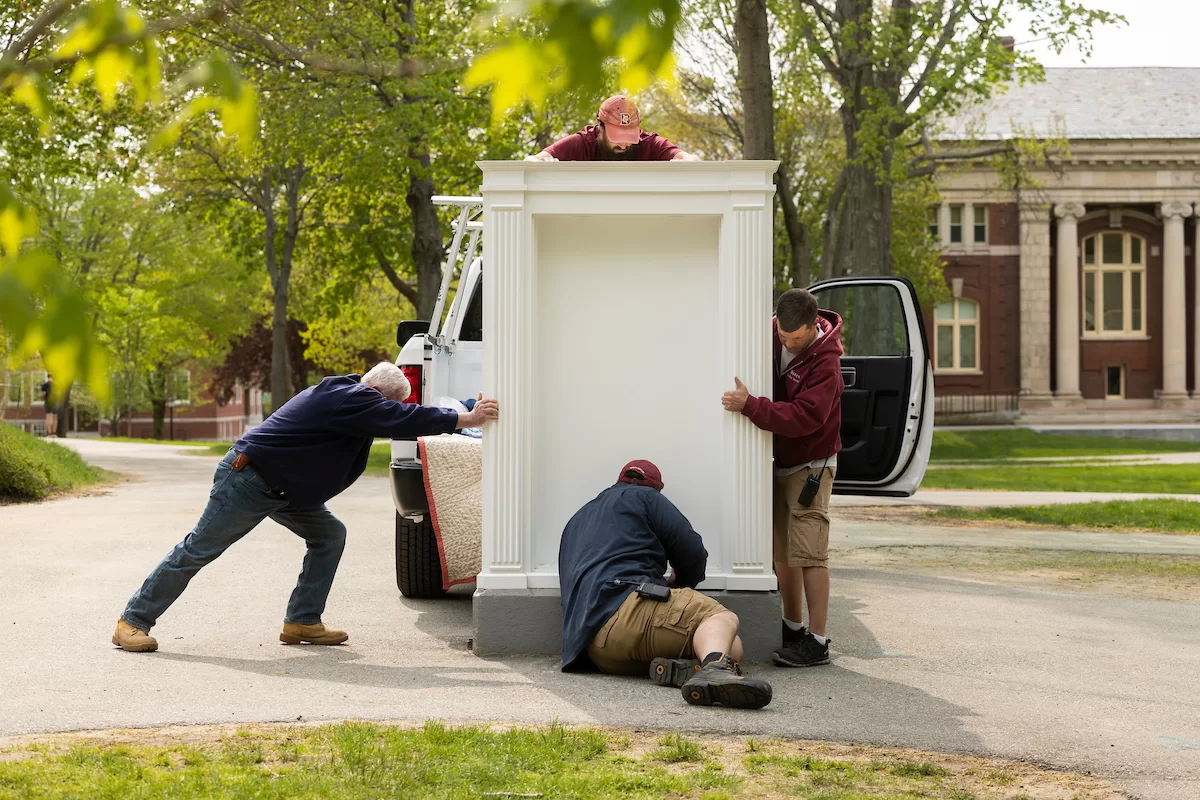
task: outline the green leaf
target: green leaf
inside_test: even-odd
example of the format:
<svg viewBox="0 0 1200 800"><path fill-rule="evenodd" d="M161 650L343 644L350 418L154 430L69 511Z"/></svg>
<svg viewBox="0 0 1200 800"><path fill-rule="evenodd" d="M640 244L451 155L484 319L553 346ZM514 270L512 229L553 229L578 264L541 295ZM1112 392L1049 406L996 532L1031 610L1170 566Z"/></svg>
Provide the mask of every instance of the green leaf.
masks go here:
<svg viewBox="0 0 1200 800"><path fill-rule="evenodd" d="M0 254L15 255L20 249L24 241L37 234L37 218L34 209L23 203L7 184L0 183Z"/></svg>

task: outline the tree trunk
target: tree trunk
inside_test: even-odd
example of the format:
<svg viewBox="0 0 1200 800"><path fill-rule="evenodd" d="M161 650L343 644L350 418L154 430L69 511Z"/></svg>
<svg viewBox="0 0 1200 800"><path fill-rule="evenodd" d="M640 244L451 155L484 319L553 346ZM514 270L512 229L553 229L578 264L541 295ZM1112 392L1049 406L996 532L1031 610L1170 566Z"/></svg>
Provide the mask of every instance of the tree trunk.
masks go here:
<svg viewBox="0 0 1200 800"><path fill-rule="evenodd" d="M56 428L56 434L58 438L67 438L67 432L69 428L68 416L70 412L70 398L73 388L73 384L68 386L62 397L56 410L58 421Z"/></svg>
<svg viewBox="0 0 1200 800"><path fill-rule="evenodd" d="M743 109L743 155L748 160L773 160L777 158L775 141L773 81L769 19L765 0L738 0L735 27L738 49L739 79ZM782 210L784 226L788 241L788 267L789 281L793 287L805 287L811 282L811 255L807 228L800 219L791 191L787 164L781 164L774 176L776 191L773 204Z"/></svg>
<svg viewBox="0 0 1200 800"><path fill-rule="evenodd" d="M434 187L430 174L430 157L428 153L416 153L411 156L416 163L409 171L409 181L406 200L411 216L413 233L411 251L417 276L417 294L416 313L418 319L427 320L433 312L441 282L444 251L441 231L435 206L432 202ZM432 320L435 331L441 320Z"/></svg>
<svg viewBox="0 0 1200 800"><path fill-rule="evenodd" d="M157 398L152 401L153 427L152 439L161 440L164 438L164 422L166 414L166 402L165 398Z"/></svg>
<svg viewBox="0 0 1200 800"><path fill-rule="evenodd" d="M874 275L891 275L893 271L890 249L891 233L892 187L890 182L878 180L875 170L865 165L851 162L844 167L830 200L825 224L822 278Z"/></svg>
<svg viewBox="0 0 1200 800"><path fill-rule="evenodd" d="M798 210L791 194L790 186L784 166L782 163L776 175L777 198L783 213L784 224L789 246L789 283L794 288L804 288L812 282L811 251L807 226L800 220Z"/></svg>
<svg viewBox="0 0 1200 800"><path fill-rule="evenodd" d="M743 130L744 139L743 146L744 157L749 160L775 160L773 81L770 59L771 53L767 10L765 0L738 0L735 24L735 34L738 44L738 71L744 117Z"/></svg>

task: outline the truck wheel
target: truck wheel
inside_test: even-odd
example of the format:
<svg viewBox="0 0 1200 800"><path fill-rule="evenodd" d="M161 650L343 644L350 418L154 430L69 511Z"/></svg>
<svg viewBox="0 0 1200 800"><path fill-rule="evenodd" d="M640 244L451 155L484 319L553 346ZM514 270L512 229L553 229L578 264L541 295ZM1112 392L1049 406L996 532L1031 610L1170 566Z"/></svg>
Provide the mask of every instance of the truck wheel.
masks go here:
<svg viewBox="0 0 1200 800"><path fill-rule="evenodd" d="M442 587L442 571L437 542L430 518L426 516L419 522L414 522L396 513L395 549L397 586L404 597L418 599L440 598L447 593Z"/></svg>

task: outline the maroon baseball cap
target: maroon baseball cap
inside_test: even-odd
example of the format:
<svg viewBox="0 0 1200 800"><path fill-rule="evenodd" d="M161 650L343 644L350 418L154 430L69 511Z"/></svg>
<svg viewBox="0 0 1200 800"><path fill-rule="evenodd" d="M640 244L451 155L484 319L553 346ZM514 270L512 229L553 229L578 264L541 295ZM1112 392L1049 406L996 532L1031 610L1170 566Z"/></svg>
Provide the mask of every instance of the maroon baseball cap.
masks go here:
<svg viewBox="0 0 1200 800"><path fill-rule="evenodd" d="M621 470L617 482L648 486L658 491L662 491L663 485L662 476L657 466L648 460L635 460L627 463Z"/></svg>
<svg viewBox="0 0 1200 800"><path fill-rule="evenodd" d="M640 116L637 106L632 99L623 95L615 95L605 100L600 106L597 118L604 123L606 135L611 143L631 145L636 144L641 140Z"/></svg>

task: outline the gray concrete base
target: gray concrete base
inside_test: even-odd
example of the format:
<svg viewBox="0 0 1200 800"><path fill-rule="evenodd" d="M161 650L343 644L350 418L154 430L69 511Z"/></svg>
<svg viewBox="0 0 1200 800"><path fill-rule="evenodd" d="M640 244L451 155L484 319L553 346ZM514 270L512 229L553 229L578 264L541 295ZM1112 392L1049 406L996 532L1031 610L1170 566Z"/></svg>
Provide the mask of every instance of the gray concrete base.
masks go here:
<svg viewBox="0 0 1200 800"><path fill-rule="evenodd" d="M523 590L478 589L473 596L474 652L480 656L560 653L562 624L560 593L552 589ZM768 660L772 651L781 645L781 600L778 592L719 591L706 593L739 616L740 632L748 660Z"/></svg>

